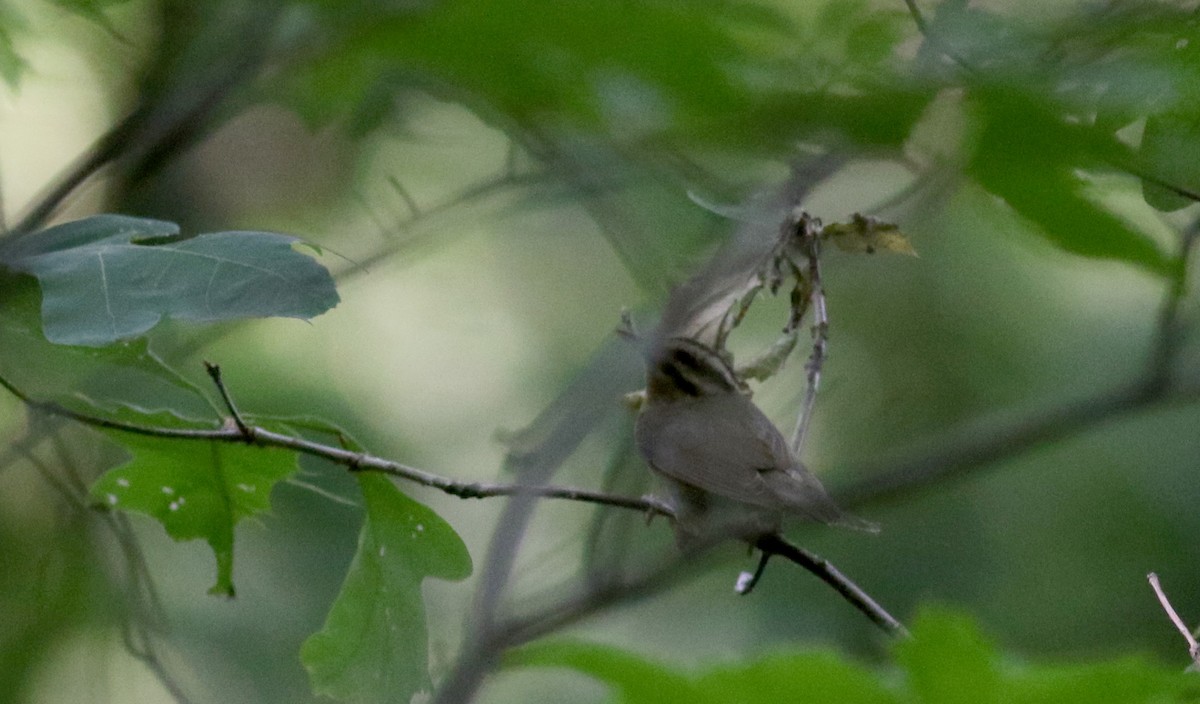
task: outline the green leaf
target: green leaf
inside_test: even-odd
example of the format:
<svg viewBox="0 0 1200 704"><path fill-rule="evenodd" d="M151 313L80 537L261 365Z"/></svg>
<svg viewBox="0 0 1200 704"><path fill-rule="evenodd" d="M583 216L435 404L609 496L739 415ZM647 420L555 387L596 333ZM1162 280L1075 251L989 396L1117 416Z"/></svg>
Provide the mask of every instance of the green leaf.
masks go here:
<svg viewBox="0 0 1200 704"><path fill-rule="evenodd" d="M464 580L471 572L470 555L454 530L428 508L406 497L384 476L366 473L359 476L367 513L357 551L344 582L321 631L308 638L301 649L301 659L309 673L314 692L343 701L359 703L407 702L418 691L429 690L426 622L421 592L422 581L429 576L447 580Z"/></svg>
<svg viewBox="0 0 1200 704"><path fill-rule="evenodd" d="M530 645L510 653L504 662L507 667L564 667L589 675L612 686L619 694L619 701L629 704L689 703L754 704L788 703L891 704L900 700L873 673L832 653L800 653L775 655L744 665L718 667L698 678L693 678L633 654L608 646L572 641L556 641Z"/></svg>
<svg viewBox="0 0 1200 704"><path fill-rule="evenodd" d="M0 347L6 353L0 356L0 374L33 398L55 402L77 411L143 423L151 415L155 425L177 427L188 425L185 421L207 421L207 428L220 414L202 391L163 362L150 350L145 340L128 341L97 348L56 345L47 341L41 331L38 288L34 279L24 275L13 275L0 270Z"/></svg>
<svg viewBox="0 0 1200 704"><path fill-rule="evenodd" d="M698 684L700 689L709 693L715 700L729 704L822 704L833 702L844 704L893 704L902 700L884 685L876 674L831 652L777 654L741 667L720 668L702 677Z"/></svg>
<svg viewBox="0 0 1200 704"><path fill-rule="evenodd" d="M878 13L866 18L848 33L846 47L849 58L856 63L869 66L874 66L889 59L904 33L903 20L907 20L896 13ZM837 7L832 2L830 7Z"/></svg>
<svg viewBox="0 0 1200 704"><path fill-rule="evenodd" d="M1167 272L1170 267L1168 259L1150 237L1134 229L1082 195L1085 184L1077 170L1092 167L1110 168L1133 161L1118 143L1106 139L1087 128L1063 122L1021 97L998 92L984 96L979 105L985 124L968 170L983 187L1005 200L1015 211L1035 224L1043 236L1066 251L1089 257L1118 260L1141 266L1157 273Z"/></svg>
<svg viewBox="0 0 1200 704"><path fill-rule="evenodd" d="M269 495L274 484L292 474L296 468L295 455L289 452L228 443L193 441L113 433L112 437L132 453L130 461L105 473L92 487L91 494L105 507L146 514L158 520L176 541L205 539L213 549L217 565L217 580L209 592L233 596L233 542L235 525L242 519L269 510Z"/></svg>
<svg viewBox="0 0 1200 704"><path fill-rule="evenodd" d="M988 71L982 73L991 78L1015 74L1016 80L1028 84L1034 76L1041 75L1031 72L1037 68L1045 71L1046 40L1023 23L1015 22L1002 14L966 0L944 0L937 4L931 18L927 17L928 26L917 55L916 64L920 73L933 76L958 72L956 62L946 61L944 57L952 56L967 66L977 67L986 66Z"/></svg>
<svg viewBox="0 0 1200 704"><path fill-rule="evenodd" d="M11 33L0 25L0 76L9 87L14 89L18 86L20 78L27 66L23 58L16 52Z"/></svg>
<svg viewBox="0 0 1200 704"><path fill-rule="evenodd" d="M1005 688L1004 702L1013 704L1155 704L1160 702L1196 700L1186 695L1192 684L1193 676L1182 673L1178 668L1170 669L1142 658L1131 657L1109 662L1068 665L1041 666L1013 678Z"/></svg>
<svg viewBox="0 0 1200 704"><path fill-rule="evenodd" d="M411 84L414 72L423 74L425 84L443 84L456 99L466 93L518 121L547 118L589 128L609 124L628 130L631 123L652 131L688 125L741 107L732 79L739 64L748 60L738 52L732 26L738 18L725 15L727 3L706 1L685 6L651 0L600 0L582 6L550 0L460 0L449 3L432 3L419 15L363 4L353 16L343 5L332 4L333 22L358 21L335 51L314 57L293 93L307 101L305 111L317 120L376 106L398 85ZM390 82L381 94L379 82Z"/></svg>
<svg viewBox="0 0 1200 704"><path fill-rule="evenodd" d="M56 5L70 12L89 18L101 17L109 8L128 3L129 0L50 0Z"/></svg>
<svg viewBox="0 0 1200 704"><path fill-rule="evenodd" d="M1141 154L1148 168L1160 181L1200 194L1200 163L1197 158L1200 153L1200 117L1194 116L1190 118L1170 115L1156 115L1147 119L1141 145ZM1143 196L1148 205L1159 210L1170 212L1194 204L1194 200L1143 178Z"/></svg>
<svg viewBox="0 0 1200 704"><path fill-rule="evenodd" d="M33 274L41 282L43 326L48 339L59 344L99 346L143 333L165 316L200 321L272 316L311 318L336 305L338 298L330 273L316 261L292 248L297 238L266 232L221 232L180 239L178 227L172 223L113 215L101 215L65 224L7 241L0 249L0 262L15 270Z"/></svg>
<svg viewBox="0 0 1200 704"><path fill-rule="evenodd" d="M747 149L783 150L794 147L795 141L802 139L819 139L822 134L838 133L863 146L895 148L903 144L929 102L932 94L889 85L874 87L867 94L841 95L823 91L778 93L723 117L718 129L699 135L699 139L708 139L715 145Z"/></svg>
<svg viewBox="0 0 1200 704"><path fill-rule="evenodd" d="M917 701L927 704L955 704L959 702L1000 702L1006 704L1144 704L1192 701L1196 692L1192 677L1177 668L1168 668L1141 658L1128 657L1108 662L1061 665L1002 666L1003 659L985 639L972 619L965 614L939 607L929 607L922 610L912 625L913 639L896 644L895 657L907 674L907 683Z"/></svg>
<svg viewBox="0 0 1200 704"><path fill-rule="evenodd" d="M894 656L908 674L908 685L919 701L928 704L983 704L1006 701L999 694L1000 676L995 664L995 651L968 616L945 609L933 607L922 610L912 625L913 638L897 643Z"/></svg>
<svg viewBox="0 0 1200 704"><path fill-rule="evenodd" d="M831 652L780 653L743 664L723 665L693 677L613 647L567 641L536 643L511 652L505 659L506 667L564 667L584 673L612 686L626 704L669 702L719 702L723 704L901 704L1001 703L1006 704L1162 704L1195 700L1194 677L1136 657L1086 665L1002 666L1004 661L969 616L943 607L926 607L912 623L912 638L896 643L893 651L900 673L891 668L874 671Z"/></svg>
<svg viewBox="0 0 1200 704"><path fill-rule="evenodd" d="M124 4L129 0L52 0L53 4L82 17L94 23L117 38L122 38L106 13L109 8L120 4Z"/></svg>
<svg viewBox="0 0 1200 704"><path fill-rule="evenodd" d="M633 654L608 646L572 641L556 641L530 645L510 653L505 660L506 666L565 667L587 674L614 687L620 693L620 701L629 704L669 704L673 702L684 704L722 701L709 697L707 692L685 676Z"/></svg>

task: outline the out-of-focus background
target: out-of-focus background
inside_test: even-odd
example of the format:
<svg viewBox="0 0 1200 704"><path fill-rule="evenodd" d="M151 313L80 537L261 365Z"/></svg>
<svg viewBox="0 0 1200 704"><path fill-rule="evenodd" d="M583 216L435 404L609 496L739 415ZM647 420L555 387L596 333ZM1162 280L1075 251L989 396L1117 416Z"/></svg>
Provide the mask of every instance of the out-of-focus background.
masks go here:
<svg viewBox="0 0 1200 704"><path fill-rule="evenodd" d="M920 256L826 252L830 347L805 461L881 535L798 526L791 537L830 559L903 620L925 601L960 605L1006 648L1036 658L1082 658L1146 650L1182 663L1183 650L1144 581L1157 570L1184 616L1200 617L1198 429L1194 295L1182 292L1165 391L1151 400L1100 401L1151 373L1190 207L1170 212L1147 205L1138 171L1062 144L1059 135L1093 129L1187 189L1192 175L1172 157L1195 146L1188 108L1200 39L1182 6L1058 2L922 3L925 36L903 2L444 2L26 1L0 3L0 192L6 224L13 228L73 169L88 177L39 225L103 211L164 218L191 232L248 229L290 232L322 248L321 261L339 276L340 305L310 322L267 320L208 327L168 322L149 335L153 350L200 385L202 359L219 362L241 407L253 413L318 416L345 428L373 453L464 481L512 480L504 465L508 439L553 403L599 408L594 427L552 481L639 494L654 487L628 449L632 419L619 394L638 389L636 353L613 335L625 307L643 321L746 220L778 221L780 212L751 206L728 218L688 198L729 206L763 201L817 154L837 154L839 167L805 194L803 208L829 222L868 212L900 225ZM321 624L353 554L362 515L353 481L338 468L313 462L273 493L271 515L237 528L237 599L209 598L213 558L201 542L176 544L149 518L130 519L166 614L159 655L197 701L293 702L313 700L297 650ZM89 511L62 500L49 469L10 451L0 472L0 700L27 702L173 701L158 679L122 645L114 546ZM685 666L733 662L794 645L830 646L876 660L882 637L828 588L790 564L774 564L752 597L734 597L732 583L754 560L731 546L709 570L643 599L606 609L565 632ZM596 510L571 502L540 505L518 559L511 599L520 606L578 573ZM477 580L425 583L433 678L452 667ZM479 701L605 700L603 687L562 671L505 671L487 681ZM448 520L481 565L504 500L468 501L402 485ZM802 350L754 397L783 428L792 423L804 385ZM785 301L762 301L733 339L745 355L769 346L786 316ZM75 431L59 450L86 480L113 463L114 450L89 431ZM667 525L639 519L602 537L614 554L671 545ZM881 493L871 481L936 466L962 470L912 489ZM15 398L0 397L0 433L15 444L31 421ZM569 385L588 370L607 379L591 397ZM1171 148L1150 149L1151 134L1171 133Z"/></svg>

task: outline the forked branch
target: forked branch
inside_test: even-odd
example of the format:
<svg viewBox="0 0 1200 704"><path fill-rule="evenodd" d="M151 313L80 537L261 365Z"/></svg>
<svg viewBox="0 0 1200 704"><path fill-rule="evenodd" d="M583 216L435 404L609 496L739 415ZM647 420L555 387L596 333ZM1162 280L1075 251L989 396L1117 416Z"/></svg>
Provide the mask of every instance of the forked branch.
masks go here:
<svg viewBox="0 0 1200 704"><path fill-rule="evenodd" d="M252 444L257 446L279 448L322 458L347 467L351 471L376 471L463 498L483 498L505 496L527 496L584 502L674 518L674 508L654 496L628 497L574 487L496 483L462 482L380 457L273 431L247 421L239 411L222 379L219 366L206 362L205 366L231 415L219 429L182 429L135 424L85 414L53 402L33 399L2 376L0 385L31 408L97 428L180 441L209 441ZM848 601L886 631L895 633L903 631L896 620L852 582L823 559L788 543L777 535L754 541L755 547L790 560L810 571L831 586Z"/></svg>

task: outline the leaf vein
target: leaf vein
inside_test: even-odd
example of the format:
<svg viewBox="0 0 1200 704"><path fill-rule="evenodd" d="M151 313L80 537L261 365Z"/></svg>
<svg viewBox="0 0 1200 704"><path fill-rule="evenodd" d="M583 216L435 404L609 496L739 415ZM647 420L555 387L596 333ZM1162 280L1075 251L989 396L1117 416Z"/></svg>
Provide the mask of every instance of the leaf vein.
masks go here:
<svg viewBox="0 0 1200 704"><path fill-rule="evenodd" d="M101 289L103 296L106 312L108 316L110 331L113 336L117 337L115 317L112 309L109 291L106 268L104 257L104 251L99 251L98 256L99 267L101 282Z"/></svg>

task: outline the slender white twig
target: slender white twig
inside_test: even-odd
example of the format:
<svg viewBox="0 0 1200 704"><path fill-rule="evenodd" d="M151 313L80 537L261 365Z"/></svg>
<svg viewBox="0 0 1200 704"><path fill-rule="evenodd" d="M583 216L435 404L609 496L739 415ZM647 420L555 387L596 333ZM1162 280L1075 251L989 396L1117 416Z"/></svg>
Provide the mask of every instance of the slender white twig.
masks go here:
<svg viewBox="0 0 1200 704"><path fill-rule="evenodd" d="M1189 656L1198 667L1200 667L1200 644L1175 610L1163 590L1158 577L1156 573L1151 572L1146 576L1162 607L1179 632L1183 635L1189 646Z"/></svg>

